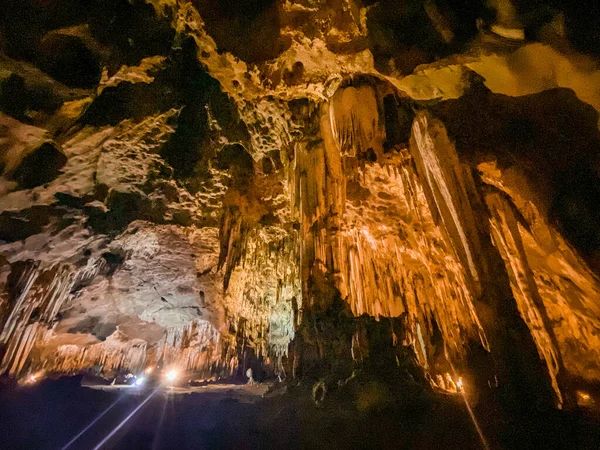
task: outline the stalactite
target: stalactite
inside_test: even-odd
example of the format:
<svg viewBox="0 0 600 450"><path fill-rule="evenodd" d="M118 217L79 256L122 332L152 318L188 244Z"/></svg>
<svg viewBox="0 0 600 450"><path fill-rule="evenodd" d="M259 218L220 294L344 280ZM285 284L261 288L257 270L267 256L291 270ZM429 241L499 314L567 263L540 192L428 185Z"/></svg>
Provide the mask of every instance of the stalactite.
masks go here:
<svg viewBox="0 0 600 450"><path fill-rule="evenodd" d="M510 298L508 280L498 283L498 279L502 276L499 257L491 248L489 237L490 231L485 222L476 222L474 211L483 212L480 193L475 187L470 169L459 162L455 147L449 139L444 126L438 121L423 113L418 113L413 124L410 149L415 161L418 174L423 183L428 204L445 236L444 240L452 246L454 253L464 269L468 290L473 300L473 308L487 337L482 343L487 350L496 357L496 363L487 357L487 364L493 364L493 371L487 373L478 369L473 373L482 387L497 375L505 386L521 383L523 396L530 396L532 400L549 406L554 400L547 372L540 366L535 347L535 340L520 317L518 302ZM521 358L515 359L511 353L515 344L522 347ZM489 309L493 311L494 319L490 318ZM506 327L511 327L512 333L507 333ZM495 274L488 268L494 267Z"/></svg>
<svg viewBox="0 0 600 450"><path fill-rule="evenodd" d="M208 321L198 320L187 326L167 329L162 339L155 346L149 346L144 339L131 339L118 329L104 341L88 345L63 344L57 346L54 342L55 337L51 331L47 333L40 348L41 357L35 361L32 370L41 370L46 372L73 373L84 371L111 376L119 372L141 373L147 366L153 367L159 365L165 368L175 368L183 373L188 373L206 377L213 375L224 376L232 375L237 367L237 357L234 346L222 339L221 335Z"/></svg>
<svg viewBox="0 0 600 450"><path fill-rule="evenodd" d="M237 335L245 344L255 349L257 355L269 357L277 357L287 354L288 345L294 336L293 315L291 304L294 297L300 298L300 291L298 271L297 240L294 232L290 237L282 230L268 227L262 230L255 230L249 233L246 240L245 251L238 266L233 270L230 286L227 292L226 299L229 320Z"/></svg>
<svg viewBox="0 0 600 450"><path fill-rule="evenodd" d="M479 277L476 256L478 249L478 239L475 224L475 220L470 203L466 184L469 180L458 160L457 156L445 133L444 129L424 114L419 114L413 124L413 135L414 144L410 146L414 158L420 175L427 188L427 193L431 204L436 206L436 214L440 217L444 227L449 236L457 254L469 271L473 281L477 284Z"/></svg>
<svg viewBox="0 0 600 450"><path fill-rule="evenodd" d="M545 360L552 380L552 384L560 405L563 400L558 380L560 371L564 371L562 359L557 347L557 342L531 272L528 265L516 219L513 212L503 199L496 194L486 196L486 202L492 213L491 226L493 240L507 266L513 294L517 302L523 318L531 331L541 358Z"/></svg>
<svg viewBox="0 0 600 450"><path fill-rule="evenodd" d="M207 377L212 375L223 376L232 375L237 367L237 355L234 347L231 343L223 339L220 333L208 321L198 320L187 326L168 329L163 339L157 344L156 348L149 358L153 363L160 363L164 368L174 367L182 371L195 373Z"/></svg>
<svg viewBox="0 0 600 450"><path fill-rule="evenodd" d="M367 314L377 317L396 317L406 313L408 321L408 343L413 346L422 365L433 372L450 370L449 362L440 359L446 356L455 367L462 367L466 354L465 340L479 341L484 348L488 344L474 307L473 283L467 281L469 277L478 278L472 255L473 230L463 231L462 204L468 200L456 155L450 155L452 166L431 148L426 149L427 169L420 174L411 153L398 147L379 161L358 161L342 148L364 148L364 132L351 127L365 121L353 121L353 113L371 117L377 112L376 101L372 111L368 107L376 98L371 86L345 94L336 94L329 105L324 105L321 117L322 143L302 142L296 143L293 179L295 197L293 201L300 221L300 244L304 307L309 309L314 301L324 301L311 293L307 279L312 278L312 288L319 272L332 274L336 287L349 304L355 315ZM435 190L435 210L429 205L427 189ZM440 329L443 343L433 342L434 329ZM344 95L354 100L346 104L348 115L342 110ZM457 241L447 239L450 233L458 237ZM433 351L441 344L445 351ZM444 219L440 224L437 219L441 214Z"/></svg>
<svg viewBox="0 0 600 450"><path fill-rule="evenodd" d="M342 155L353 156L369 149L380 149L385 139L385 132L379 121L379 108L375 90L370 84L344 87L337 90L331 100L329 112L333 135L337 141Z"/></svg>
<svg viewBox="0 0 600 450"><path fill-rule="evenodd" d="M24 283L23 288L5 324L0 341L7 347L0 368L0 373L6 373L15 376L21 372L36 341L44 335L47 329L51 328L62 305L68 297L74 282L74 275L69 265L55 265L47 269L37 268L28 272L27 276L28 280Z"/></svg>
<svg viewBox="0 0 600 450"><path fill-rule="evenodd" d="M68 302L74 287L88 283L101 272L105 265L105 260L101 258L89 258L86 265L75 271L69 264L55 264L49 267L44 267L38 262L30 261L14 264L15 276L13 291L17 296L7 317L0 335L0 341L6 348L0 367L0 373L6 373L13 376L18 376L22 371L30 358L30 354L34 348L39 347L53 337L52 328L56 325L61 308ZM38 361L29 361L33 365L41 363Z"/></svg>
<svg viewBox="0 0 600 450"><path fill-rule="evenodd" d="M245 241L245 237L247 225L244 224L244 218L242 213L238 207L229 207L224 212L221 219L220 236L220 240L221 250L219 256L219 269L224 268L224 289L227 290L233 269L237 266L243 254L243 248Z"/></svg>
<svg viewBox="0 0 600 450"><path fill-rule="evenodd" d="M141 372L145 368L146 360L146 341L139 339L129 339L118 330L102 342L87 346L82 346L71 344L61 345L56 348L56 352L52 355L47 355L38 368L46 372L75 373L86 370L98 373L102 373L106 375L121 371ZM50 346L53 340L50 336L49 340Z"/></svg>
<svg viewBox="0 0 600 450"><path fill-rule="evenodd" d="M453 254L452 247L445 243L443 232L435 225L433 217L427 206L423 189L410 157L405 153L403 157L388 161L394 165L382 167L377 163L364 167L360 176L373 196L384 192L385 201L379 200L378 204L385 208L393 207L398 209L386 213L394 215L402 230L401 235L386 225L378 224L376 219L363 215L351 201L347 204L345 218L347 229L341 232L342 247L341 270L343 288L354 313L358 315L366 313L373 316L395 317L407 312L414 345L417 341L417 329L422 328L426 331L427 343L433 331L428 317L432 314L440 328L449 352L460 357L464 356L464 340L467 335L488 345L473 306L473 297L467 286L464 268ZM418 220L413 216L413 212L418 212Z"/></svg>
<svg viewBox="0 0 600 450"><path fill-rule="evenodd" d="M24 262L15 263L9 277L13 278L11 292L13 299L12 304L8 305L8 310L6 315L6 319L3 323L3 329L0 335L0 342L7 342L9 338L12 334L17 324L19 312L22 308L28 293L39 274L38 269L39 263L34 261L29 260Z"/></svg>
<svg viewBox="0 0 600 450"><path fill-rule="evenodd" d="M70 373L85 370L108 374L157 364L203 375L232 375L249 353L265 360L287 357L291 341L300 336L320 358L331 357L336 325L358 324L362 315L403 325L393 345L409 346L435 386L457 392L457 372L487 365L477 381L483 386L502 370L514 387L523 373L531 379L522 392L547 382L538 358L545 360L555 393L562 402L570 383L597 382L600 372L600 283L576 254L533 206L501 183L513 177L481 178L467 162L462 161L443 124L423 110L442 112L445 107L407 99L381 78L355 75L359 70L381 66L366 49L366 59L343 56L323 71L303 43L297 41L287 55L298 70L286 76L280 59L248 71L244 62L214 53L215 45L196 12L188 4L175 20L181 33L197 32L198 55L221 79L213 84L233 99L230 121L221 121L220 100L201 105L179 104L184 95L173 95L174 104L165 101L132 118L135 108L127 103L104 133L78 132L75 146L66 139L69 162L78 161L89 177L82 189L79 178L62 177L49 189L12 191L9 212L25 198L54 212L43 230L55 231L54 217L78 211L92 235L98 216L129 221L143 218L178 235L198 232L201 245L176 238L162 243L154 230L130 230L119 237L105 236L108 260L98 256L99 248L87 248L67 257L50 245L30 251L54 262L19 261L18 243L9 242L0 260L11 261L11 274L0 303L0 373L18 376L27 370ZM115 283L114 270L122 264L128 270L162 252L162 244L178 246L176 255L151 262L168 289L161 289L151 277L135 277L138 290L129 297L127 282ZM164 144L175 138L185 141L192 130L191 142L210 146L186 177L169 167L181 154L165 159ZM158 65L140 75L135 67L125 67L134 96L136 78L156 92L174 92ZM359 326L343 336L341 348L359 362L368 358L368 332ZM206 109L209 131L195 130L181 116L192 108ZM425 12L444 39L451 40L436 5L426 1ZM81 310L66 319L60 334L56 323L61 313L77 307L75 292L87 287L91 298L80 301ZM428 85L418 95L424 99L447 69L419 75ZM325 333L321 333L318 313L333 312L336 316ZM138 338L126 334L128 320L147 326ZM96 154L92 168L79 161L89 145ZM221 217L219 244L205 232ZM174 280L168 264L187 266L181 279ZM354 73L331 95L341 73ZM465 97L479 99L477 90L461 86ZM107 83L103 95L125 85ZM136 203L142 199L153 205L151 212ZM105 322L97 314L119 314ZM183 156L197 156L195 144ZM508 8L503 19L516 19ZM522 354L514 356L515 344Z"/></svg>
<svg viewBox="0 0 600 450"><path fill-rule="evenodd" d="M511 287L521 315L531 332L541 358L546 362L559 403L565 402L565 395L572 395L571 376L586 378L597 370L588 363L583 368L581 361L598 361L598 329L591 319L599 313L596 299L600 298L600 284L579 262L567 245L549 228L533 205L528 205L533 223L527 227L517 215L516 207L503 195L497 192L486 194L486 202L491 213L491 226L493 240L505 263L510 279ZM544 246L537 243L541 236L548 236ZM545 253L553 247L553 240L556 244L550 254Z"/></svg>

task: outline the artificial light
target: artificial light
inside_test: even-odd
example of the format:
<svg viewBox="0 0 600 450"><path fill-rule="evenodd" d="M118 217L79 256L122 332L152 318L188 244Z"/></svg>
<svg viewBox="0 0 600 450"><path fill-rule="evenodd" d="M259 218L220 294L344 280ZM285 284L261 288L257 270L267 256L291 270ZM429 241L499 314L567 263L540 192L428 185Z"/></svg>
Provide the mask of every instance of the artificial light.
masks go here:
<svg viewBox="0 0 600 450"><path fill-rule="evenodd" d="M43 377L44 373L44 372L36 372L38 373L31 374L23 381L21 382L24 384L34 384L36 383Z"/></svg>
<svg viewBox="0 0 600 450"><path fill-rule="evenodd" d="M168 381L172 382L176 379L178 375L177 371L173 370L169 370L171 371L167 372L166 377Z"/></svg>
<svg viewBox="0 0 600 450"><path fill-rule="evenodd" d="M595 404L594 400L590 394L586 392L578 390L577 392L576 390L577 399L577 403L579 406L583 406L588 407L592 406Z"/></svg>

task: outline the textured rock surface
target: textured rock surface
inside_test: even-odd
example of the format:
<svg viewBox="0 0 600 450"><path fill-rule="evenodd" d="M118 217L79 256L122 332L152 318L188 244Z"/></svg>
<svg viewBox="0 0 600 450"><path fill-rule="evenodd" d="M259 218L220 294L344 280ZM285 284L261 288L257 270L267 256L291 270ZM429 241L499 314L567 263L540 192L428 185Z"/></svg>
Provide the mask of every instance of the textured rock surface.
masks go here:
<svg viewBox="0 0 600 450"><path fill-rule="evenodd" d="M401 5L387 1L246 1L214 6L214 2L173 0L95 2L88 8L76 1L58 0L50 2L28 2L0 36L0 324L1 372L17 377L36 371L113 373L153 364L181 366L205 376L228 375L257 361L279 373L306 369L316 357L361 360L369 349L367 331L346 318L368 315L393 324L393 346L413 356L432 385L453 391L461 377L479 390L519 386L535 401L572 405L578 389L600 389L600 332L599 133L598 43L580 34L581 11L558 4L542 12L537 5L504 9L503 2L478 2L468 11L456 2L416 1ZM328 344L330 329L321 315L342 300L337 343Z"/></svg>

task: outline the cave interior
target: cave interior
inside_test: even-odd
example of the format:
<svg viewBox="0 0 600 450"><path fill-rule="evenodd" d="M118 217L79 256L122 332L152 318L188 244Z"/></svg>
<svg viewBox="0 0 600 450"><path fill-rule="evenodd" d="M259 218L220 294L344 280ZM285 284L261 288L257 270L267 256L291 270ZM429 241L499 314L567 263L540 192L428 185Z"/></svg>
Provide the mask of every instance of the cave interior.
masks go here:
<svg viewBox="0 0 600 450"><path fill-rule="evenodd" d="M5 0L0 3L0 404L0 448L217 448L600 449L600 3L557 0ZM119 385L134 387L115 411L129 418L113 429L77 433L127 390ZM188 396L176 396L177 389L194 391Z"/></svg>

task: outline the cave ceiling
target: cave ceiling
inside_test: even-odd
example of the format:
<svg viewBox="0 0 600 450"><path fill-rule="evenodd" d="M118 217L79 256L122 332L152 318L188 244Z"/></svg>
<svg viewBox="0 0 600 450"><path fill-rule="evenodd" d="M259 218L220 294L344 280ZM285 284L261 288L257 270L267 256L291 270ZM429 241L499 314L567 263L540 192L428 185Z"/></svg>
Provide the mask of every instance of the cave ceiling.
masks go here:
<svg viewBox="0 0 600 450"><path fill-rule="evenodd" d="M54 372L137 370L160 360L218 376L233 374L246 351L267 361L285 359L303 320L333 297L341 299L355 317L402 318L406 331L398 343L409 347L434 384L443 374L468 371L474 345L497 360L511 359L511 346L519 345L541 365L559 405L578 387L600 383L600 131L600 39L582 31L599 24L600 16L575 3L523 1L261 0L35 1L5 0L0 7L0 372L16 376L39 370Z"/></svg>

